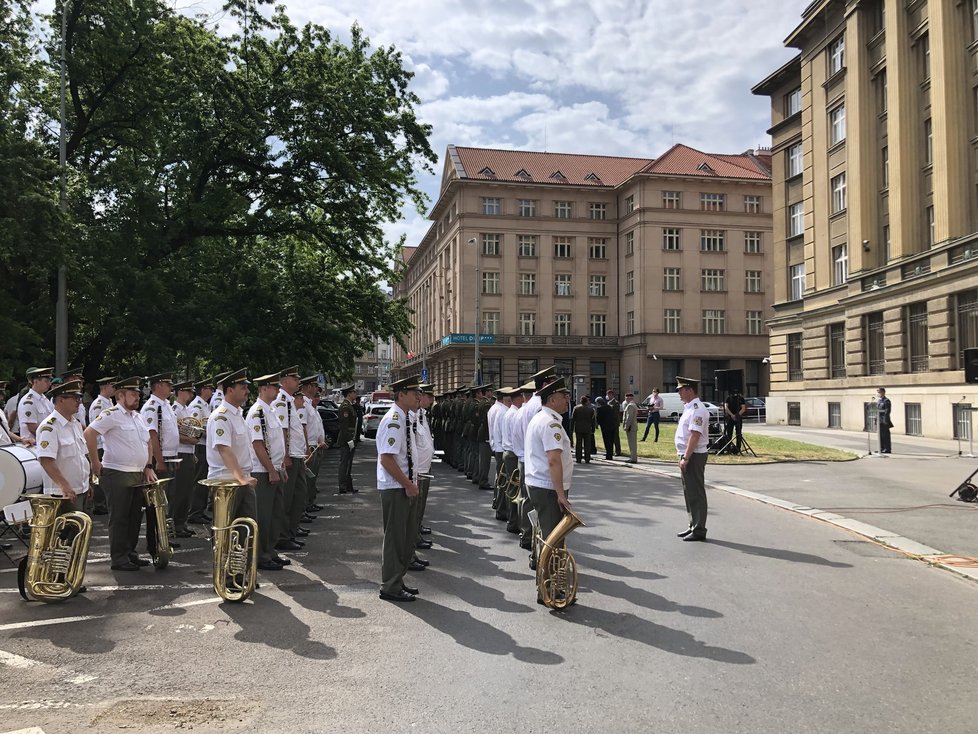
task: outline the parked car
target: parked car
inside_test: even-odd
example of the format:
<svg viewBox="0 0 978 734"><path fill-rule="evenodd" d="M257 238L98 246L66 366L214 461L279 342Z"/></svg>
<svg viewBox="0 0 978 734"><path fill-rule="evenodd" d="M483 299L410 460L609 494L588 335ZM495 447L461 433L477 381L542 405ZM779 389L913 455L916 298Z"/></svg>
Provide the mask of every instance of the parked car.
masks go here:
<svg viewBox="0 0 978 734"><path fill-rule="evenodd" d="M392 401L384 403L376 404L372 404L368 406L363 419L362 429L362 433L365 438L376 438L377 431L381 418L389 412Z"/></svg>
<svg viewBox="0 0 978 734"><path fill-rule="evenodd" d="M764 398L754 397L748 397L744 399L747 403L748 411L745 416L745 420L757 422L766 422L766 404Z"/></svg>
<svg viewBox="0 0 978 734"><path fill-rule="evenodd" d="M327 439L330 444L334 444L338 435L339 429L338 410L333 406L325 401L321 401L317 407L320 417L322 418Z"/></svg>

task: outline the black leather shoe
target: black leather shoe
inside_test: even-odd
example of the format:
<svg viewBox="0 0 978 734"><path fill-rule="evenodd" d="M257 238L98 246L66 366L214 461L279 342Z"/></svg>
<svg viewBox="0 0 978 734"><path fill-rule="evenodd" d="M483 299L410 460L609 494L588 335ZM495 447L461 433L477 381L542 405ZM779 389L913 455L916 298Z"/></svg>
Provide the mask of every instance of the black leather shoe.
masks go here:
<svg viewBox="0 0 978 734"><path fill-rule="evenodd" d="M291 565L292 561L288 559L278 556L272 558L273 562L278 564L282 566L287 566Z"/></svg>
<svg viewBox="0 0 978 734"><path fill-rule="evenodd" d="M380 599L394 602L412 602L416 600L415 596L403 590L397 593L392 593L380 592L379 597Z"/></svg>
<svg viewBox="0 0 978 734"><path fill-rule="evenodd" d="M108 509L104 508L96 508L92 511L94 515L108 515Z"/></svg>
<svg viewBox="0 0 978 734"><path fill-rule="evenodd" d="M0 550L9 550L13 547L11 543L2 542L4 543L0 543Z"/></svg>
<svg viewBox="0 0 978 734"><path fill-rule="evenodd" d="M169 544L172 549L177 549L181 548L181 544L175 542L171 540L170 539Z"/></svg>
<svg viewBox="0 0 978 734"><path fill-rule="evenodd" d="M185 529L175 530L175 537L186 538L195 537L195 533L188 528L183 528Z"/></svg>
<svg viewBox="0 0 978 734"><path fill-rule="evenodd" d="M302 515L304 516L300 519L300 523L305 524L309 524L313 522L317 518L314 516Z"/></svg>
<svg viewBox="0 0 978 734"><path fill-rule="evenodd" d="M310 531L305 528L300 527L296 529L295 533L297 537L305 537L310 535Z"/></svg>
<svg viewBox="0 0 978 734"><path fill-rule="evenodd" d="M294 550L300 550L303 546L295 541L280 541L274 546L275 550L285 551Z"/></svg>
<svg viewBox="0 0 978 734"><path fill-rule="evenodd" d="M406 585L402 585L402 591L403 591L415 596L419 595L419 590L416 588L410 587Z"/></svg>
<svg viewBox="0 0 978 734"><path fill-rule="evenodd" d="M431 548L433 544L431 540L417 540L415 546L416 548L425 549Z"/></svg>
<svg viewBox="0 0 978 734"><path fill-rule="evenodd" d="M306 512L317 512L321 511L325 508L318 504L311 504L306 508Z"/></svg>
<svg viewBox="0 0 978 734"><path fill-rule="evenodd" d="M127 562L127 563L111 565L111 570L132 571L136 571L140 570L141 566L135 563L131 562Z"/></svg>
<svg viewBox="0 0 978 734"><path fill-rule="evenodd" d="M412 560L409 565L407 569L414 571L423 571L429 565L427 561L423 563L417 560Z"/></svg>
<svg viewBox="0 0 978 734"><path fill-rule="evenodd" d="M706 534L697 534L691 533L682 538L684 542L695 542L699 541L706 542Z"/></svg>
<svg viewBox="0 0 978 734"><path fill-rule="evenodd" d="M341 489L336 492L340 495L349 493L349 490Z"/></svg>
<svg viewBox="0 0 978 734"><path fill-rule="evenodd" d="M87 588L85 585L81 585L77 591L76 594L83 594L87 593Z"/></svg>
<svg viewBox="0 0 978 734"><path fill-rule="evenodd" d="M689 528L682 532L678 533L677 532L677 537L681 538L685 538L691 534L692 532L692 528Z"/></svg>
<svg viewBox="0 0 978 734"><path fill-rule="evenodd" d="M355 488L351 488L350 491L350 493L354 494L359 493L359 490Z"/></svg>
<svg viewBox="0 0 978 734"><path fill-rule="evenodd" d="M259 570L272 571L282 570L284 567L283 565L276 563L272 561L265 561L263 562L259 562L257 566Z"/></svg>
<svg viewBox="0 0 978 734"><path fill-rule="evenodd" d="M144 560L137 557L131 557L129 562L139 567L146 567L152 564L148 561Z"/></svg>
<svg viewBox="0 0 978 734"><path fill-rule="evenodd" d="M483 490L487 490L494 491L494 487L490 485L479 485L478 489Z"/></svg>
<svg viewBox="0 0 978 734"><path fill-rule="evenodd" d="M431 528L426 526L422 526L420 530L420 534L424 535L428 535L432 533L432 529Z"/></svg>
<svg viewBox="0 0 978 734"><path fill-rule="evenodd" d="M519 527L511 527L507 525L506 531L510 533L519 535L521 531Z"/></svg>
<svg viewBox="0 0 978 734"><path fill-rule="evenodd" d="M528 550L532 550L532 541L521 538L519 545L521 549Z"/></svg>

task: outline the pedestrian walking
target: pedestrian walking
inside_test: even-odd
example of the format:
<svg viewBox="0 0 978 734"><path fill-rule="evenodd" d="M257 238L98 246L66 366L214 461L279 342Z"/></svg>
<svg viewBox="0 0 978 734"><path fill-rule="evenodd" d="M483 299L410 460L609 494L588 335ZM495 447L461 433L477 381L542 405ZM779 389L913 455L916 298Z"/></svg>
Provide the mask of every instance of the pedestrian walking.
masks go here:
<svg viewBox="0 0 978 734"><path fill-rule="evenodd" d="M646 398L645 403L648 407L648 412L645 431L642 440L643 442L647 439L650 429L654 424L655 430L655 435L654 442L658 442L660 433L660 412L663 407L663 401L659 393L658 388L653 388L651 394Z"/></svg>

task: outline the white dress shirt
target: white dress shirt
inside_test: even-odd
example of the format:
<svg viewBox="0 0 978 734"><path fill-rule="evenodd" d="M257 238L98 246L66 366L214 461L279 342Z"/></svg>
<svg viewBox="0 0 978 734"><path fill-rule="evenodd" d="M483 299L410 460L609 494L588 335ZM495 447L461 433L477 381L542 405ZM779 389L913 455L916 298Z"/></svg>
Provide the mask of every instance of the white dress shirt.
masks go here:
<svg viewBox="0 0 978 734"><path fill-rule="evenodd" d="M151 431L156 431L160 440L163 458L171 458L177 456L179 443L179 435L176 420L176 416L170 403L161 399L155 395L151 395L140 411L147 429ZM162 430L158 425L160 417L162 417Z"/></svg>
<svg viewBox="0 0 978 734"><path fill-rule="evenodd" d="M254 441L262 440L271 461L277 472L281 471L284 465L285 457L285 451L284 432L279 428L272 406L259 399L253 404L248 412L246 420L250 442L251 458L251 472L256 473L269 473L261 463L254 448Z"/></svg>
<svg viewBox="0 0 978 734"><path fill-rule="evenodd" d="M69 420L54 410L38 427L37 434L39 438L36 449L38 458L52 458L73 491L81 495L89 490L90 465L87 453L87 447L83 436L81 423L74 417ZM62 490L44 470L43 494L63 496Z"/></svg>
<svg viewBox="0 0 978 734"><path fill-rule="evenodd" d="M525 484L538 488L555 489L550 472L547 451L557 449L561 450L561 461L563 472L563 490L570 490L574 464L569 438L563 428L561 416L548 407L543 406L529 423L525 438Z"/></svg>
<svg viewBox="0 0 978 734"><path fill-rule="evenodd" d="M252 465L251 452L251 439L241 409L223 401L220 406L213 412L207 425L206 444L206 455L208 466L208 479L234 479L232 472L225 466L224 461L217 447L222 445L230 447L242 472L247 474Z"/></svg>
<svg viewBox="0 0 978 734"><path fill-rule="evenodd" d="M102 436L104 444L102 467L125 472L142 472L148 462L149 433L140 414L136 411L127 411L118 404L102 411L92 423L90 427Z"/></svg>

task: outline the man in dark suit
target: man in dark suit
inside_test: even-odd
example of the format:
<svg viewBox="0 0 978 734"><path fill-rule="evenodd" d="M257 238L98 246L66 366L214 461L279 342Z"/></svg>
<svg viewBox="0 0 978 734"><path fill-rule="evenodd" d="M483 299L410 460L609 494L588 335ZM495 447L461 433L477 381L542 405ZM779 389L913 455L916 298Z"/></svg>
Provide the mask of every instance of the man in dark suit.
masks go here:
<svg viewBox="0 0 978 734"><path fill-rule="evenodd" d="M599 397L595 400L598 406L596 418L598 426L601 430L605 451L605 458L609 460L613 460L614 445L618 432L618 425L619 417L617 407L610 406L604 397Z"/></svg>
<svg viewBox="0 0 978 734"><path fill-rule="evenodd" d="M886 396L885 388L879 387L877 390L877 410L880 451L881 454L887 454L891 453L891 442L890 429L892 428L891 413L891 402Z"/></svg>
<svg viewBox="0 0 978 734"><path fill-rule="evenodd" d="M582 396L579 405L574 408L571 420L575 437L575 454L576 462L581 464L582 458L586 463L590 463L591 455L591 442L596 423L596 414L594 409L590 404L589 396Z"/></svg>

